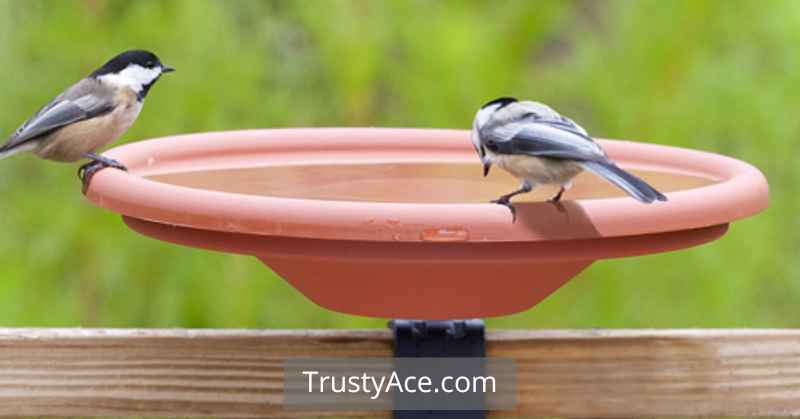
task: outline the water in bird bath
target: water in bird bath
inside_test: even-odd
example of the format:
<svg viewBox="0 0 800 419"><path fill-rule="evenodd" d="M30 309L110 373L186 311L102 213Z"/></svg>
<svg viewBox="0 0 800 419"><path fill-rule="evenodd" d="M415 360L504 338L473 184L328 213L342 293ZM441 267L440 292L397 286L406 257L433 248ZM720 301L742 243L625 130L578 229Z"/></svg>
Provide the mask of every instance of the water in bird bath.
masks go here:
<svg viewBox="0 0 800 419"><path fill-rule="evenodd" d="M403 163L359 164L325 164L291 165L171 173L148 176L151 180L192 188L255 195L323 200L413 203L482 203L517 188L519 181L496 169L486 178L482 177L480 165L457 162L439 163ZM650 170L629 170L665 193L701 187L715 183L713 179L692 175ZM565 195L565 199L591 199L626 196L624 192L592 174L583 173L576 178L573 188ZM534 192L516 197L515 202L544 200L554 195L558 188L549 186L537 187ZM452 237L461 237L453 232Z"/></svg>

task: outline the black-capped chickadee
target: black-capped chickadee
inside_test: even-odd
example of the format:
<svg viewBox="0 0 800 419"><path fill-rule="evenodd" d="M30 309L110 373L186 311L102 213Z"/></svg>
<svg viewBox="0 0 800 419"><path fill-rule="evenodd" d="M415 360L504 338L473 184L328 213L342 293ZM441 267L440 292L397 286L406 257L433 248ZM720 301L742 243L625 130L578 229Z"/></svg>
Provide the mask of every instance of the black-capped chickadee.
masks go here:
<svg viewBox="0 0 800 419"><path fill-rule="evenodd" d="M162 64L154 53L142 50L130 50L116 56L86 77L64 91L25 122L0 148L0 159L22 152L29 151L44 159L65 162L73 162L86 157L92 161L80 167L78 174L83 183L84 193L94 173L106 167L128 170L117 161L95 154L96 150L113 141L121 135L133 124L141 110L143 102L149 91L162 74L174 71L171 67Z"/></svg>
<svg viewBox="0 0 800 419"><path fill-rule="evenodd" d="M585 169L612 183L643 203L668 200L665 196L641 179L621 169L610 160L604 151L587 133L582 127L543 104L530 101L519 101L514 98L504 97L487 102L477 113L473 124L472 142L483 163L485 177L494 163L523 181L520 188L491 202L503 205L510 209L515 220L516 214L510 199L515 195L530 192L536 184L554 184L562 187L550 201L558 202L572 183L572 179Z"/></svg>

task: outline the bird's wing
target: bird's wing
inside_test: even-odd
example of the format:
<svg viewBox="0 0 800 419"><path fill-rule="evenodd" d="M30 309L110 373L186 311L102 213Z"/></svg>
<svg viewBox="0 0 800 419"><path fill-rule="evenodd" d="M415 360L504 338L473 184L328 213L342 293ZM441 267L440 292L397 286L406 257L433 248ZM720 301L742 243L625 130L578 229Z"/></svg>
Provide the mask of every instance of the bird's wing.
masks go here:
<svg viewBox="0 0 800 419"><path fill-rule="evenodd" d="M57 97L19 127L4 145L0 146L0 151L7 151L15 148L27 142L48 134L67 125L113 111L114 105L110 97L106 99L101 98L79 83L71 89Z"/></svg>
<svg viewBox="0 0 800 419"><path fill-rule="evenodd" d="M482 135L486 135L487 140L485 146L490 150L499 154L523 154L540 157L586 161L605 160L606 155L602 148L587 135L585 130L570 120L564 117L550 118L539 116L538 119L531 117L519 122L508 124L487 129Z"/></svg>
<svg viewBox="0 0 800 419"><path fill-rule="evenodd" d="M571 132L591 140L586 130L569 118L562 115L548 106L539 102L525 101L520 103L519 107L523 117L521 119L551 126Z"/></svg>
<svg viewBox="0 0 800 419"><path fill-rule="evenodd" d="M589 141L593 141L585 129L573 121L569 118L559 115L554 118L543 118L537 121L539 123L550 125L556 128L562 129L584 137Z"/></svg>

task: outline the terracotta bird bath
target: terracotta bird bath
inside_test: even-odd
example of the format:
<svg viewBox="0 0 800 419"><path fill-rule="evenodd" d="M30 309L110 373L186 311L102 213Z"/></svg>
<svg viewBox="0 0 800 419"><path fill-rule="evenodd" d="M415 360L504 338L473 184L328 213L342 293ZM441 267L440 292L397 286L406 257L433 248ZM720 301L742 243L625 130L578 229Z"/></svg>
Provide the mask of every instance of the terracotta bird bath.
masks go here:
<svg viewBox="0 0 800 419"><path fill-rule="evenodd" d="M187 246L255 256L315 303L332 310L365 316L443 319L507 315L533 307L596 260L664 252L698 245L722 237L731 222L754 215L768 206L768 186L762 174L749 164L716 154L672 147L622 141L600 141L612 158L668 195L669 202L643 205L590 174L580 175L560 206L545 201L555 190L543 188L517 200L518 220L514 224L507 208L486 202L517 187L517 181L498 170L485 179L466 130L354 129L259 130L194 134L141 141L116 148L104 154L123 162L131 172L107 169L96 174L86 195L94 204L121 214L127 225L141 234Z"/></svg>

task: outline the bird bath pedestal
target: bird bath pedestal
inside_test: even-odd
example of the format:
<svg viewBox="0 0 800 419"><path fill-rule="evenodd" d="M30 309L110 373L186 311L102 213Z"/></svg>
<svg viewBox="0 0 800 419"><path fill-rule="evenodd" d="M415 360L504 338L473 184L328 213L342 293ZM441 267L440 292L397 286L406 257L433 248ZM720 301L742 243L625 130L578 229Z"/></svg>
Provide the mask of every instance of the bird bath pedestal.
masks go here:
<svg viewBox="0 0 800 419"><path fill-rule="evenodd" d="M762 174L749 164L716 154L666 146L620 141L601 141L611 158L668 195L669 202L642 205L597 177L582 173L560 205L543 201L554 192L544 187L517 199L518 219L514 224L507 208L487 202L515 188L517 181L499 171L484 179L467 131L456 130L355 128L351 129L286 129L201 133L137 142L110 150L105 155L123 162L131 171L103 170L95 176L86 195L94 204L121 214L126 224L141 234L169 242L205 249L256 256L317 305L342 313L391 318L450 319L507 315L531 308L596 260L671 251L705 243L723 236L731 222L761 212L768 204L768 186Z"/></svg>

